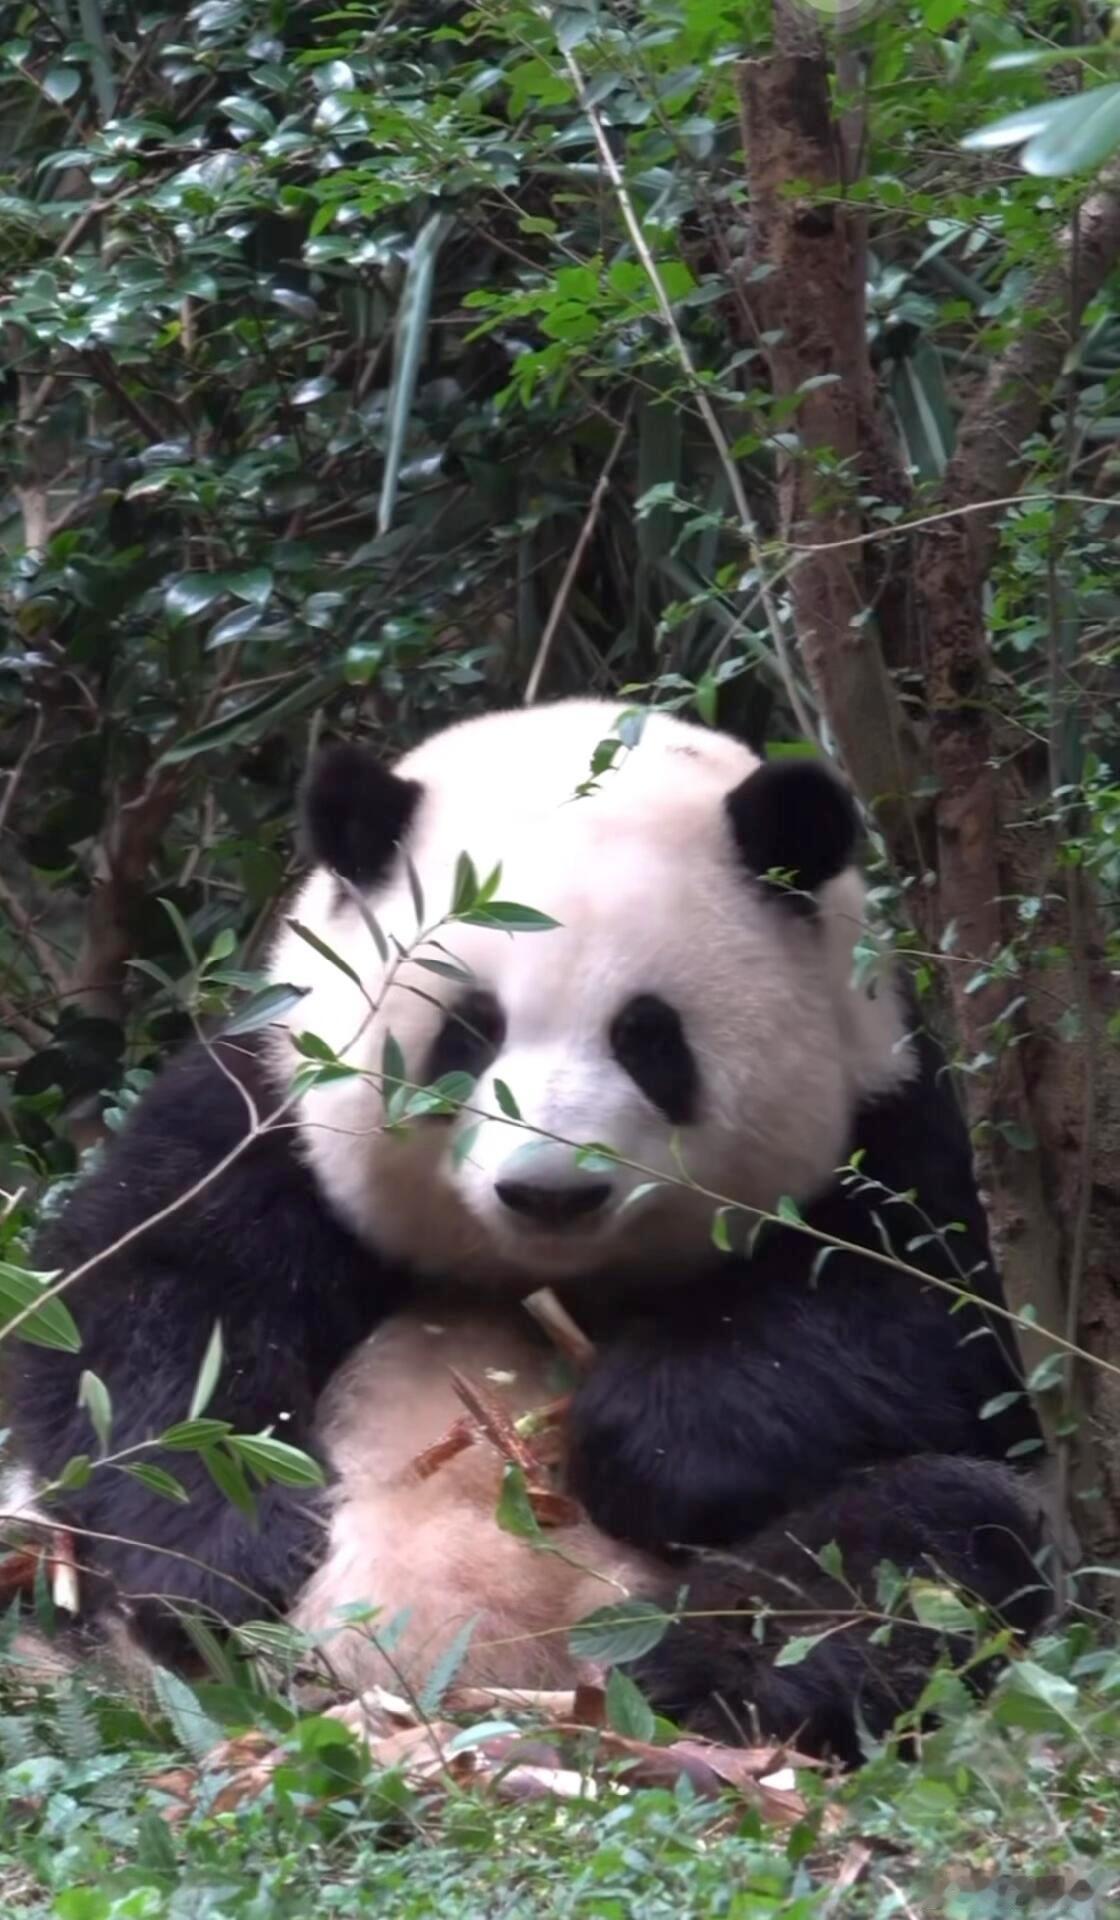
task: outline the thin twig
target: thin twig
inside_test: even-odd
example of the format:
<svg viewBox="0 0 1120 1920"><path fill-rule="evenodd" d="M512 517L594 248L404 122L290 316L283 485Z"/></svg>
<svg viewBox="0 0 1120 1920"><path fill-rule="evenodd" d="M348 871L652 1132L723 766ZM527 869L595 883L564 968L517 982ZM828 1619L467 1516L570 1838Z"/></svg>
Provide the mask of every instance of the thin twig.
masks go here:
<svg viewBox="0 0 1120 1920"><path fill-rule="evenodd" d="M37 929L32 916L12 891L5 880L0 875L0 905L8 914L13 925L31 953L44 978L61 991L67 984L66 975L49 942Z"/></svg>
<svg viewBox="0 0 1120 1920"><path fill-rule="evenodd" d="M819 734L798 687L778 606L761 564L762 536L731 449L708 392L697 371L597 108L589 99L585 79L571 52L563 49L563 58L590 126L604 171L611 183L628 235L652 288L661 317L727 481L737 515L759 577L759 597L791 710L804 736L817 741Z"/></svg>
<svg viewBox="0 0 1120 1920"><path fill-rule="evenodd" d="M628 399L624 415L593 491L588 509L548 616L525 689L524 703L527 707L535 702L550 653L553 641L566 607L569 596L600 514L612 473L626 440L633 412L633 394Z"/></svg>
<svg viewBox="0 0 1120 1920"><path fill-rule="evenodd" d="M9 773L3 795L0 799L0 838L3 835L18 786L28 763L36 751L42 734L44 721L42 709L36 706L31 734L21 753Z"/></svg>

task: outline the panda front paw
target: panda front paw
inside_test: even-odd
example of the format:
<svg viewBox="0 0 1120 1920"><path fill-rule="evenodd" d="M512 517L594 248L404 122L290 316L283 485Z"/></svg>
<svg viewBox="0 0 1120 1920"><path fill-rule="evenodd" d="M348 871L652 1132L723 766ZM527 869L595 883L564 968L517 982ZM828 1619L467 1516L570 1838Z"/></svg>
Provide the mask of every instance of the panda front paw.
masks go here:
<svg viewBox="0 0 1120 1920"><path fill-rule="evenodd" d="M751 1535L781 1503L774 1490L761 1482L757 1469L757 1452L737 1443L733 1423L723 1422L720 1404L689 1371L644 1352L606 1352L573 1398L569 1422L568 1481L594 1523L606 1533L649 1551L724 1545Z"/></svg>

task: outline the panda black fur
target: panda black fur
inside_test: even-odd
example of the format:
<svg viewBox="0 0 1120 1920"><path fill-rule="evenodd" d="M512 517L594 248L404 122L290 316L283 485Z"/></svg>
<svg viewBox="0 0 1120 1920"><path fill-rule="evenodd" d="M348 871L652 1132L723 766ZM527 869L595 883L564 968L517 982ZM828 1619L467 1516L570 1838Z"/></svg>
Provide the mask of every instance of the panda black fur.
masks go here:
<svg viewBox="0 0 1120 1920"><path fill-rule="evenodd" d="M658 716L591 794L572 798L616 710L581 700L463 723L434 737L390 773L358 749L337 749L311 776L304 809L315 862L293 914L359 971L376 998L383 969L351 889L364 894L385 933L409 946L417 926L400 841L420 874L429 922L445 911L463 848L483 875L502 860L502 894L554 915L550 933L444 925L426 957L471 970L469 984L407 962L377 1012L331 961L290 931L280 938L271 971L309 990L283 1031L191 1049L169 1068L42 1242L39 1265L67 1270L114 1245L68 1297L84 1337L80 1356L19 1345L2 1391L22 1459L44 1479L91 1440L76 1388L86 1366L110 1387L117 1449L182 1419L213 1322L222 1320L227 1362L211 1413L325 1452L337 1476L324 1516L299 1490L268 1488L251 1527L188 1453L166 1459L192 1496L176 1507L116 1471L96 1471L64 1513L85 1535L87 1604L126 1607L133 1630L164 1659L182 1646L172 1603L243 1621L268 1604L316 1625L345 1600L418 1608L413 1655L429 1664L439 1623L482 1611L469 1659L480 1676L519 1685L543 1673L512 1650L543 1604L558 1621L628 1590L666 1594L688 1585L688 1606L707 1615L756 1600L771 1608L762 1642L743 1618L682 1621L638 1670L654 1702L695 1727L750 1726L855 1757L857 1715L878 1729L915 1697L929 1666L929 1637L914 1627L875 1647L865 1626L829 1635L798 1665L774 1668L776 1645L867 1595L879 1561L949 1575L1028 1633L1046 1612L1034 1516L1003 1456L1037 1434L1024 1398L983 1420L983 1404L1018 1385L1003 1324L882 1263L883 1231L909 1263L999 1301L963 1123L934 1047L908 1030L900 989L888 976L871 996L850 984L863 906L850 801L814 762L758 763L728 737ZM444 1469L422 1501L400 1467L447 1424L446 1384L428 1344L475 1353L488 1319L525 1404L537 1401L543 1360L520 1297L551 1283L596 1343L597 1360L571 1406L569 1482L588 1512L586 1577L497 1533L474 1476L494 1471L484 1447ZM555 1138L525 1154L526 1134L490 1119L457 1160L451 1144L471 1115L384 1130L377 1073L390 1027L418 1083L457 1067L478 1074L471 1105L496 1115L495 1073L510 1086L527 1125L571 1144L603 1139L637 1169L581 1170ZM251 1112L271 1114L285 1097L304 1030L371 1072L317 1088L191 1200L145 1228L238 1147ZM717 1255L711 1244L712 1195L770 1211L788 1194L819 1234L848 1244L821 1263L820 1242L791 1227L766 1227L749 1254ZM811 1556L834 1540L844 1560L840 1585ZM858 1148L860 1181L833 1173Z"/></svg>

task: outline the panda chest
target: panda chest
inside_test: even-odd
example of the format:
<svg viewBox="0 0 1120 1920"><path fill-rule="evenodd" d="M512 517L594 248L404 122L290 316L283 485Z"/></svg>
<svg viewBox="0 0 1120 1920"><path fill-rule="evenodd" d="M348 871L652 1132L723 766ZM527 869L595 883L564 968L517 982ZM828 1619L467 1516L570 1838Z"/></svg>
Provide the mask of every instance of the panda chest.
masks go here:
<svg viewBox="0 0 1120 1920"><path fill-rule="evenodd" d="M415 1307L388 1320L355 1352L328 1391L321 1418L322 1446L333 1472L352 1492L394 1482L452 1429L465 1412L455 1378L468 1382L490 1405L512 1419L546 1404L564 1390L563 1369L555 1353L539 1335L520 1304L462 1311L444 1301Z"/></svg>

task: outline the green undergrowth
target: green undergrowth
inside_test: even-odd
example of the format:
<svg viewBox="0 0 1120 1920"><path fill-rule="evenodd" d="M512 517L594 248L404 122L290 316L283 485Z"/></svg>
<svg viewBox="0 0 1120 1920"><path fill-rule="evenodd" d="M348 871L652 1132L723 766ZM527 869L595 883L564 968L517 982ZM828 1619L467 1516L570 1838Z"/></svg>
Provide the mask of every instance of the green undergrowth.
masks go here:
<svg viewBox="0 0 1120 1920"><path fill-rule="evenodd" d="M400 1769L385 1769L334 1722L219 1689L172 1687L151 1715L75 1680L32 1692L11 1664L0 1676L0 1912L6 1920L299 1920L308 1915L534 1919L539 1915L750 1920L944 1915L944 1920L1102 1920L1120 1913L1120 1654L1077 1627L1046 1641L1008 1671L985 1708L967 1704L949 1675L941 1683L943 1724L906 1759L888 1742L850 1779L798 1778L807 1811L792 1828L769 1825L743 1796L703 1799L683 1780L673 1789L627 1789L625 1769L597 1760L594 1732L565 1761L580 1770L584 1790L569 1798L504 1802L491 1784L411 1783ZM232 1735L255 1719L283 1747L282 1761L248 1798L222 1811L229 1775L197 1767L216 1728Z"/></svg>

